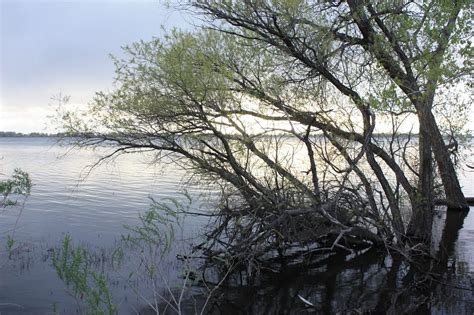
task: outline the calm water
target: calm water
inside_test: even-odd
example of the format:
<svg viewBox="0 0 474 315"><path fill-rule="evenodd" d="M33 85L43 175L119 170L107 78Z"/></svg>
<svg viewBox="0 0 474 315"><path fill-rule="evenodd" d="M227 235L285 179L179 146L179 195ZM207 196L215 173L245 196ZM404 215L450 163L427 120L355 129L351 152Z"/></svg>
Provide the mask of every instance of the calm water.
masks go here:
<svg viewBox="0 0 474 315"><path fill-rule="evenodd" d="M138 215L148 209L150 203L149 196L158 199L169 197L180 198L184 185L180 183L185 171L165 162L165 167L149 164L151 156L126 155L112 162L99 166L89 173L90 167L106 151L70 151L66 148L57 146L52 139L29 138L0 138L0 174L11 174L14 168L21 168L29 173L33 182L33 188L23 210L16 208L1 213L0 228L0 314L20 313L29 314L44 314L51 312L53 303L57 302L68 314L76 303L67 292L62 282L56 277L48 255L50 249L58 246L67 232L77 244L85 245L92 251L112 251L121 235L127 233L123 226L139 224ZM6 235L13 233L16 243L13 257L9 260L6 253ZM113 289L120 299L126 297L131 299L130 303L139 309L140 303L127 296L127 289L116 285ZM191 235L193 230L204 223L186 224L187 233ZM197 195L197 191L188 186L191 194ZM19 216L19 220L14 232L15 222ZM124 306L124 312L130 308Z"/></svg>
<svg viewBox="0 0 474 315"><path fill-rule="evenodd" d="M0 174L10 174L15 167L26 170L32 178L34 186L16 225L20 209L12 209L0 214L0 314L52 314L52 305L57 302L59 313L69 314L76 312L75 302L53 270L49 256L50 249L58 246L66 233L70 234L75 242L97 251L112 251L121 234L125 233L123 224L134 225L138 223L138 215L148 208L150 195L155 198L172 197L180 198L180 192L185 186L181 181L186 172L170 163L150 164L150 156L126 155L110 163L99 166L89 173L87 166L95 162L103 152L85 151L73 151L54 145L54 140L41 138L0 138ZM343 305L352 310L363 304L380 303L381 298L390 300L393 292L381 290L391 273L404 273L403 263L389 261L382 255L369 253L360 261L350 261L346 258L332 258L331 265L342 266L329 271L317 265L310 276L299 277L297 271L289 271L286 281L269 279L273 285L247 287L228 291L229 301L214 312L242 312L267 313L303 310L298 294L322 307L316 311L330 313L344 310ZM472 288L474 275L474 210L465 218L449 261L455 270L449 274L458 279L452 282L464 288ZM446 306L435 304L428 309L432 313L468 313L474 302L473 293L467 289L452 293L457 302ZM131 293L118 276L112 289L114 294L122 303L121 312L127 314L141 308L143 303ZM474 196L474 173L465 172L461 179L466 195ZM204 221L187 221L185 227L186 236L192 236L204 225ZM13 233L15 238L14 255L9 258L5 250L6 235ZM192 195L197 197L199 191L198 187L187 186ZM437 222L443 221L447 214L441 212ZM175 277L179 273L175 268Z"/></svg>

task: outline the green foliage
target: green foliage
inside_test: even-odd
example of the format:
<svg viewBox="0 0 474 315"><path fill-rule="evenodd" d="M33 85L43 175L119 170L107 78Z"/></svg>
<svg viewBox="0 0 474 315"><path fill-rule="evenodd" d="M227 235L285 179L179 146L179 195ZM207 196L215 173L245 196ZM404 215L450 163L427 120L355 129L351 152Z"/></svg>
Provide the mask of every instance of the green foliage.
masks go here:
<svg viewBox="0 0 474 315"><path fill-rule="evenodd" d="M9 256L10 259L12 253L14 244L15 244L15 240L11 237L13 236L7 235L7 249Z"/></svg>
<svg viewBox="0 0 474 315"><path fill-rule="evenodd" d="M129 226L124 227L130 232L126 235L122 235L122 240L128 245L136 249L140 249L142 252L146 250L146 252L154 257L150 262L154 264L163 258L167 254L168 254L175 239L175 234L176 228L181 226L182 222L182 218L180 214L187 212L191 204L191 198L186 191L184 195L189 203L185 204L174 198L165 198L160 201L153 200L149 210L139 217L141 224L133 227ZM156 268L150 268L151 271Z"/></svg>
<svg viewBox="0 0 474 315"><path fill-rule="evenodd" d="M112 263L117 268L116 262L121 261L130 254L138 259L137 264L137 271L131 272L128 278L132 286L138 283L131 280L135 276L142 276L143 271L152 281L161 280L167 287L166 274L164 270L164 258L171 250L175 237L176 228L182 225L181 213L189 211L191 203L191 197L185 191L186 203L173 198L166 198L159 202L152 199L152 203L149 210L140 216L140 223L136 226L125 226L129 233L122 237L124 244L128 249L126 257L124 251L125 247L117 247L111 255ZM118 306L114 304L112 295L109 288L107 275L93 270L94 256L82 247L74 247L70 236L66 235L60 248L54 251L52 262L58 276L72 292L77 299L87 307L85 314L117 314ZM163 296L153 291L164 303L177 310L178 306L173 305ZM156 305L150 305L153 309Z"/></svg>
<svg viewBox="0 0 474 315"><path fill-rule="evenodd" d="M58 306L57 302L53 302L51 306L52 310L52 313L56 315L57 314L59 314L58 310Z"/></svg>
<svg viewBox="0 0 474 315"><path fill-rule="evenodd" d="M164 198L159 201L152 199L152 203L148 211L140 216L140 223L136 226L124 226L128 231L128 235L123 235L122 239L125 245L130 251L136 260L134 263L137 267L136 271L129 274L129 279L132 284L137 282L133 280L138 276L140 280L142 275L146 275L151 285L150 292L153 292L153 298L156 303L150 303L148 298L144 299L150 308L159 314L163 305L168 309L172 309L176 313L181 314L181 304L185 290L191 281L199 281L198 275L195 271L191 271L188 259L188 255L178 255L177 258L183 262L184 272L183 280L181 284L176 283L176 279L170 278L166 268L171 268L170 261L170 256L171 250L179 245L181 240L176 237L177 232L182 231L182 227L184 215L191 210L192 200L187 191L183 192L184 200L173 198ZM156 290L157 287L165 289L169 292L165 294Z"/></svg>
<svg viewBox="0 0 474 315"><path fill-rule="evenodd" d="M19 169L15 169L11 179L1 180L0 183L0 192L1 196L0 203L0 207L4 207L13 206L17 204L18 200L11 197L12 196L28 196L30 193L32 184L29 175L25 172Z"/></svg>
<svg viewBox="0 0 474 315"><path fill-rule="evenodd" d="M104 274L95 272L91 268L91 256L85 249L80 247L74 248L70 236L66 235L63 241L61 248L56 250L52 257L53 265L60 279L64 281L67 286L71 288L76 298L85 302L88 307L87 314L106 314L108 315L117 314L119 308L113 302L112 296L107 283L107 278Z"/></svg>
<svg viewBox="0 0 474 315"><path fill-rule="evenodd" d="M10 179L0 180L0 208L4 208L16 206L18 203L18 197L22 196L26 199L30 193L32 184L29 175L25 172L19 169L15 169ZM11 257L15 241L12 235L7 235L6 245L9 257ZM13 229L13 235L19 218L20 216L19 214L17 220Z"/></svg>
<svg viewBox="0 0 474 315"><path fill-rule="evenodd" d="M354 208L352 194L358 200L369 199L371 217L387 217L383 206L387 200L393 220L383 220L401 235L406 234L397 199L408 197L415 207L418 202L414 193L419 185L432 179L431 168L421 169L435 155L448 201L463 206L462 194L457 178L442 137L448 132L455 138L463 124L451 118L468 106L448 98L444 101L439 95L453 84L469 84L472 36L472 11L467 1L457 1L452 6L440 1L361 1L343 2L336 5L330 1L276 0L272 1L200 1L190 4L212 21L211 27L194 32L171 31L162 39L143 41L127 46L124 60L116 59L116 88L110 92L99 93L86 114L66 113L63 117L64 128L77 136L79 146L97 146L106 142L118 148L112 155L147 150L157 152L157 159L167 154L205 181L222 186L223 196L236 196L218 211L218 217L232 219L234 203L245 220L236 220L236 232L242 224L260 243L267 228L274 229L269 220L257 224L252 211L244 212L239 209L259 209L257 218L279 214L280 209L313 208L322 200L341 205L341 194L352 196L345 199L349 210ZM155 263L146 265L153 276L174 238L175 216L162 204L154 203L154 207L141 217L141 226L129 228L130 234L123 239L133 246L143 249L141 259ZM275 152L267 136L283 134L307 147L307 156ZM243 233L234 233L227 220L221 219L223 226L212 236L226 238L221 244L240 244ZM411 136L412 132L430 133L431 144L420 141L418 146L420 161L411 158L416 139L400 137L404 132ZM335 225L347 226L320 206L316 212ZM358 226L385 234L389 229L377 224L369 228L364 217ZM392 136L389 146L374 137L377 132ZM351 178L356 172L365 191ZM430 199L433 192L427 187L423 193ZM297 169L291 162L295 158L303 168ZM311 140L322 135L323 143ZM444 129L438 126L440 121L446 121ZM387 239L392 240L392 233L387 233Z"/></svg>

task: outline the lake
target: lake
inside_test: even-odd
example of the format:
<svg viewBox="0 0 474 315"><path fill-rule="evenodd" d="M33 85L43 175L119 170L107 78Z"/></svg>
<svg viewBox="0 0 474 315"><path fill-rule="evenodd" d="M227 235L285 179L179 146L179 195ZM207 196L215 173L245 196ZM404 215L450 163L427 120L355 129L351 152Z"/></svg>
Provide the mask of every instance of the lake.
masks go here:
<svg viewBox="0 0 474 315"><path fill-rule="evenodd" d="M0 213L0 314L52 314L55 309L61 314L78 313L77 302L57 276L50 259L51 250L58 247L66 234L70 235L73 241L105 256L114 250L122 235L127 233L124 225L134 226L139 223L139 215L148 209L151 197L157 200L171 197L181 200L184 196L180 193L186 188L191 196L198 201L203 188L186 184L183 179L187 173L167 160L157 164L150 163L152 155L125 155L113 161L96 167L91 172L89 166L96 162L104 151L78 150L57 146L53 138L0 138L0 175L8 175L17 167L29 172L34 185L23 210L20 206ZM229 313L266 313L307 311L299 296L322 306L316 311L325 313L342 312L349 309L369 308L387 311L391 306L377 305L385 303L383 299L393 299L394 292L402 286L393 279L393 273L399 275L405 272L405 264L376 253L367 253L364 258L330 257L329 261L314 267L309 274L305 272L303 276L296 270L289 270L285 279L269 275L266 285L229 289L220 310ZM447 303L433 302L425 308L428 313L472 313L474 302L474 211L470 211L466 217L461 219L459 232L454 228L453 252L447 257L449 268L443 270L450 286L436 287L433 291L447 296ZM104 263L102 269L111 273L113 295L121 305L120 314L140 313L144 306L143 299L130 292L130 283L118 272ZM198 234L206 220L186 220L182 234L188 239ZM474 196L474 172L463 172L460 177L466 196ZM13 235L15 242L11 256L6 251L6 235ZM169 274L170 278L180 278L179 266L171 265ZM443 223L447 213L440 212L437 221ZM119 269L124 273L133 266L125 264ZM194 207L202 207L207 199L195 203ZM212 190L206 189L206 194L212 201ZM333 268L327 269L329 263Z"/></svg>

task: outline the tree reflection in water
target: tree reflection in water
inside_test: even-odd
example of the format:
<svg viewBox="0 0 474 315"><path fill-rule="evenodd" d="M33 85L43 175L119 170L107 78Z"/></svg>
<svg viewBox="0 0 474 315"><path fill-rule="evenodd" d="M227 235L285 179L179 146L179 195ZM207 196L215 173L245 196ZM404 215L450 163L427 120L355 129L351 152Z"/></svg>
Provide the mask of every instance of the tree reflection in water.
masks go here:
<svg viewBox="0 0 474 315"><path fill-rule="evenodd" d="M232 276L210 302L206 311L211 314L248 314L321 313L329 314L340 313L371 313L376 314L381 313L396 314L408 313L423 314L472 314L474 307L474 281L466 262L458 261L455 254L455 249L459 231L462 227L468 212L446 211L445 224L440 239L438 248L434 248L433 254L435 259L418 259L410 261L399 255L392 255L380 250L370 250L352 255L342 252L325 256L313 257L310 262L295 264L280 265L279 272L263 270L258 280L251 284L247 283L242 274ZM196 296L191 303L196 304Z"/></svg>

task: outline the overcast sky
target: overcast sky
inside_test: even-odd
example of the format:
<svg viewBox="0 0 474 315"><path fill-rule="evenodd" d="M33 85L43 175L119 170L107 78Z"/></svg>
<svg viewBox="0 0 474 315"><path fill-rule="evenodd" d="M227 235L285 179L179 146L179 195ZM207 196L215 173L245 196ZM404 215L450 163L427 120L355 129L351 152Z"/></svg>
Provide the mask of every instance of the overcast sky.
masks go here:
<svg viewBox="0 0 474 315"><path fill-rule="evenodd" d="M54 131L46 116L52 114L57 104L50 99L59 94L70 95L72 104L85 104L89 102L96 91L105 90L111 86L114 75L114 69L109 54L120 56L121 47L142 39L146 40L163 35L162 25L168 28L175 26L190 28L190 18L175 10L166 9L165 1L155 0L131 0L127 1L113 0L51 1L31 0L0 0L1 5L0 50L0 131L34 132Z"/></svg>
<svg viewBox="0 0 474 315"><path fill-rule="evenodd" d="M84 105L90 102L95 92L110 89L114 76L114 69L109 54L120 56L121 47L141 39L146 40L163 35L162 26L168 29L175 26L182 28L192 28L191 17L172 9L167 9L164 0L47 0L0 0L0 127L0 131L35 132L55 132L48 116L53 114L58 103L51 99L60 94L70 96L71 105ZM474 118L470 118L469 128L474 130Z"/></svg>

